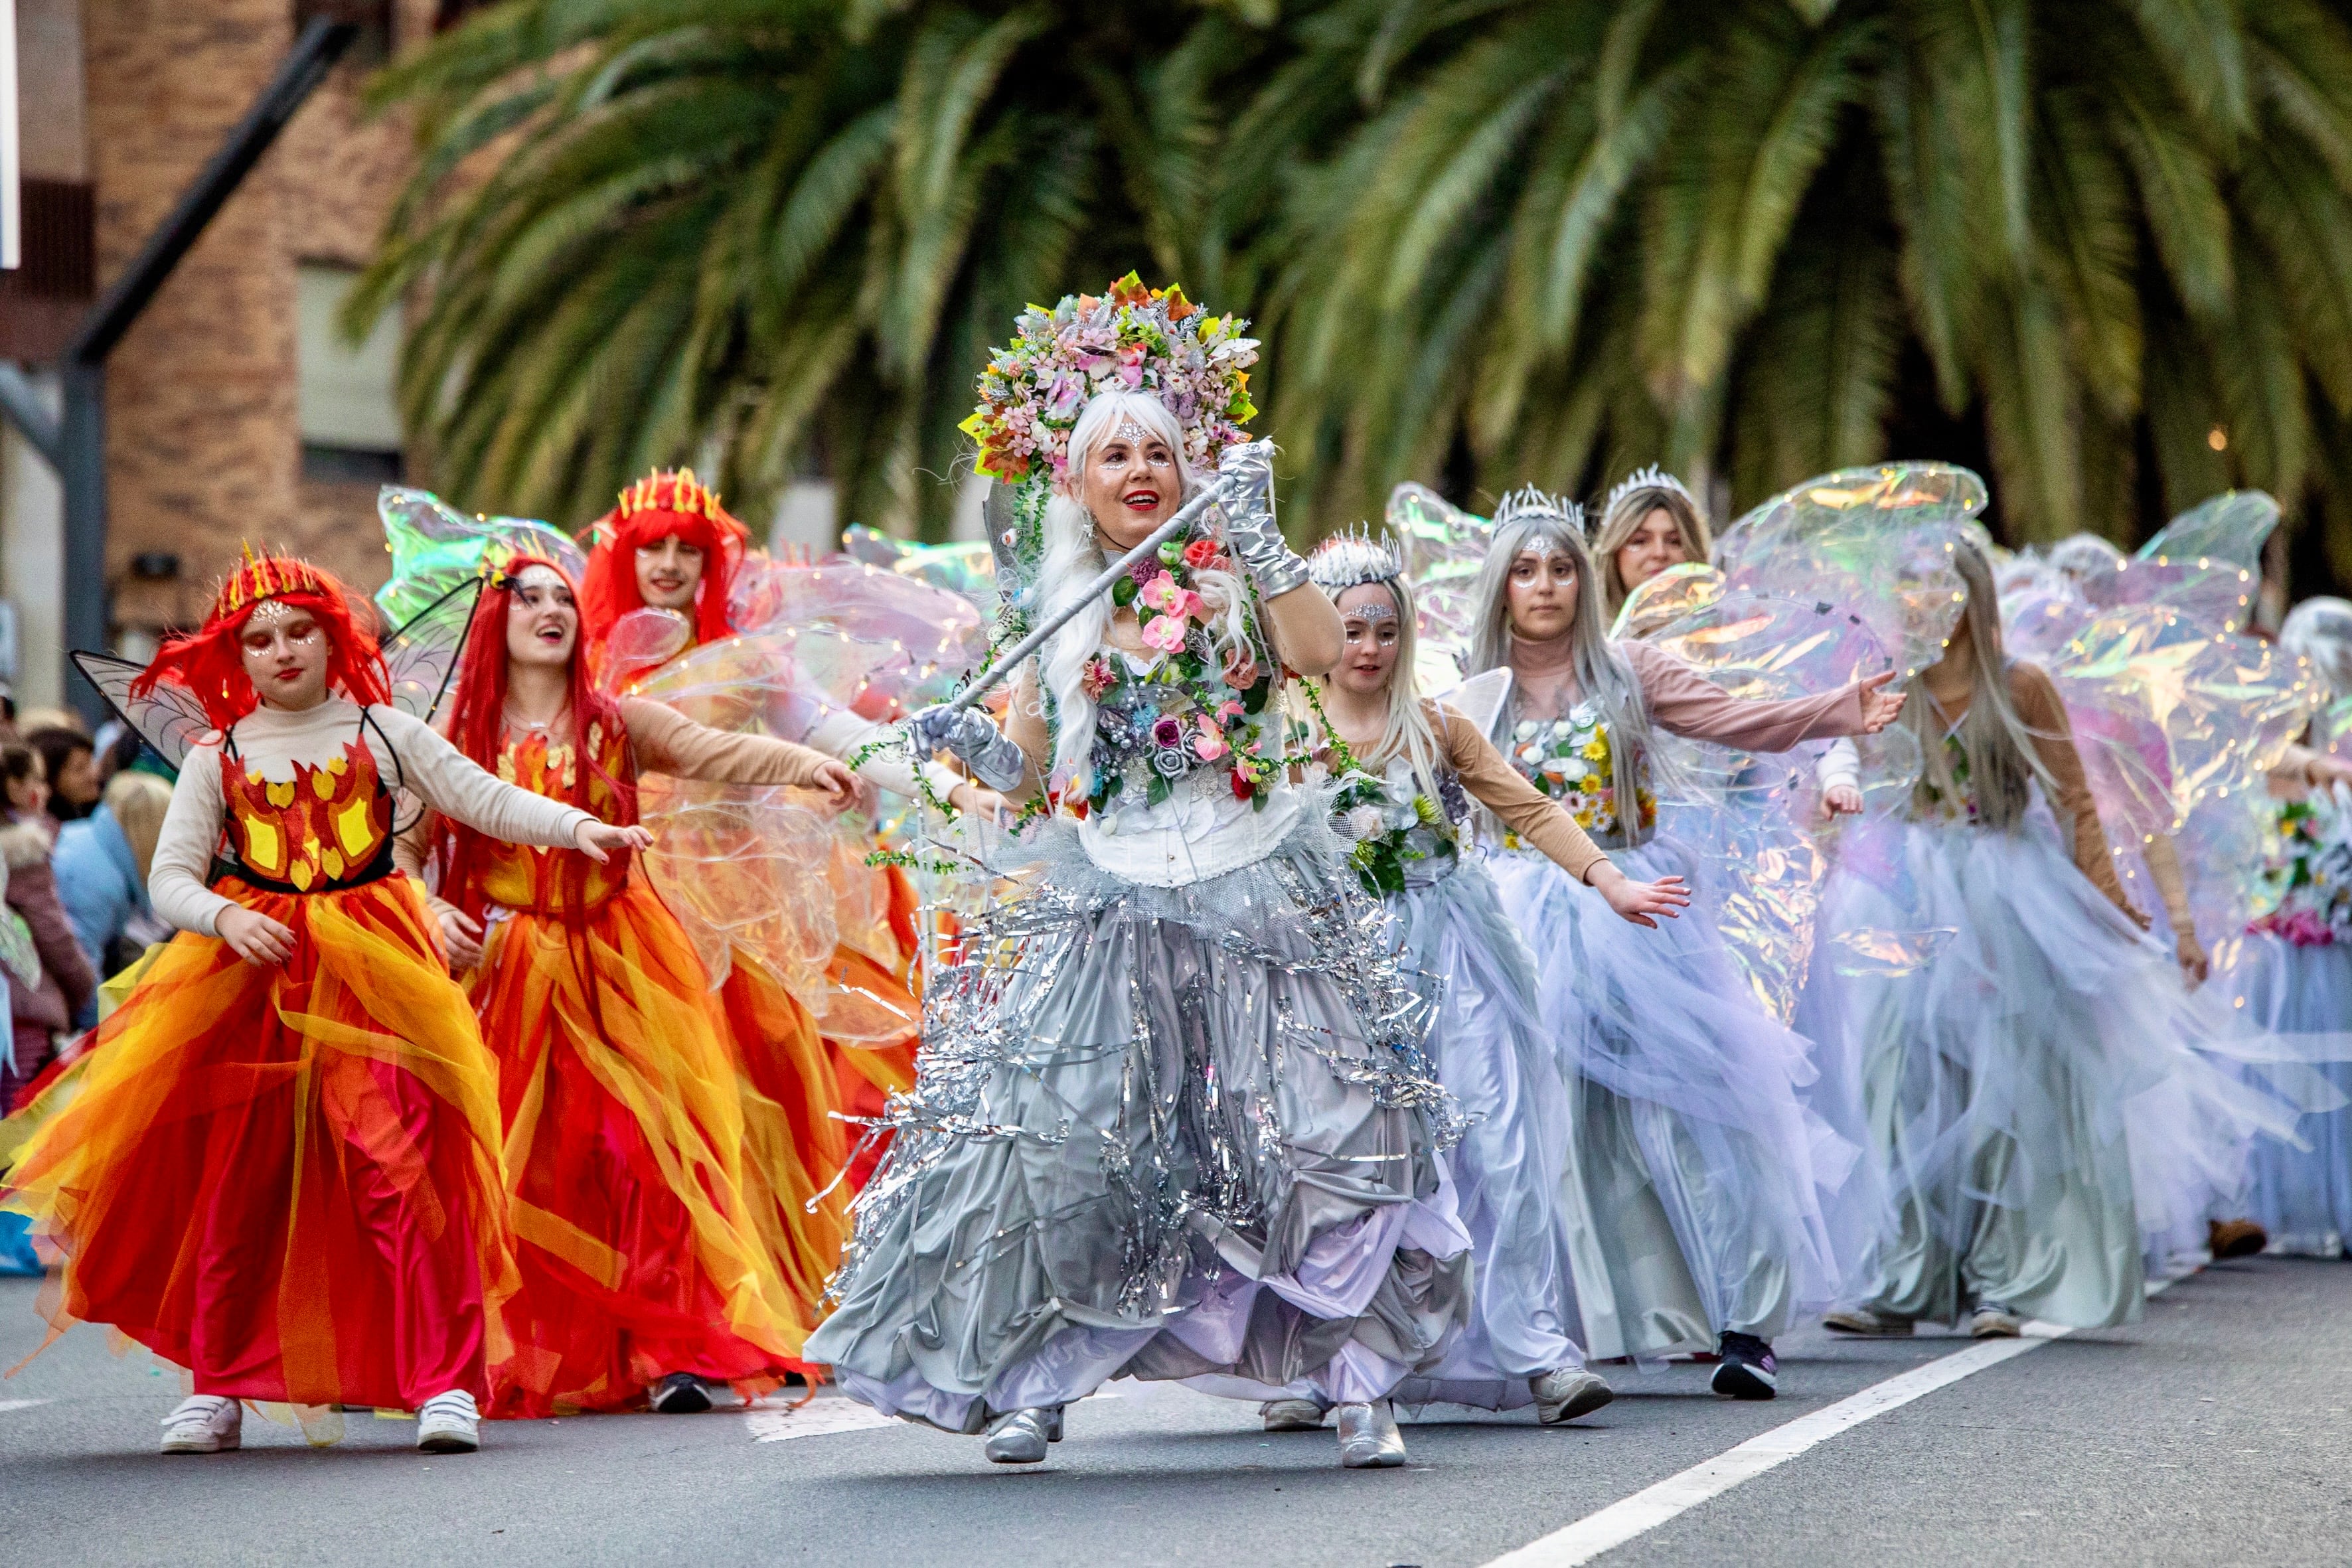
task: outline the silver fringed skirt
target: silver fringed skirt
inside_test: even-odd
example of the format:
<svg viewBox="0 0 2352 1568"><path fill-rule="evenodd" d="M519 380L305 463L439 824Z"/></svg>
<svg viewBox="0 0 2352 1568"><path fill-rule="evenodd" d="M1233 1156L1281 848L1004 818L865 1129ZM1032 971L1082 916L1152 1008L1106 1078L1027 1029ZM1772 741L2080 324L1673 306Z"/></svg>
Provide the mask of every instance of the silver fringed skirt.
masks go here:
<svg viewBox="0 0 2352 1568"><path fill-rule="evenodd" d="M1321 812L1310 811L1272 853L1238 869L1175 889L1130 884L1096 868L1067 823L1050 823L1021 846L1032 889L972 921L929 978L918 1084L888 1111L892 1147L859 1200L853 1242L831 1292L839 1304L803 1352L876 1409L974 1433L1002 1411L1067 1403L1116 1375L1181 1380L1231 1396L1372 1400L1438 1361L1470 1311L1470 1257L1441 1152L1458 1134L1456 1110L1421 1050L1428 1004L1382 942L1380 913L1341 863Z"/></svg>

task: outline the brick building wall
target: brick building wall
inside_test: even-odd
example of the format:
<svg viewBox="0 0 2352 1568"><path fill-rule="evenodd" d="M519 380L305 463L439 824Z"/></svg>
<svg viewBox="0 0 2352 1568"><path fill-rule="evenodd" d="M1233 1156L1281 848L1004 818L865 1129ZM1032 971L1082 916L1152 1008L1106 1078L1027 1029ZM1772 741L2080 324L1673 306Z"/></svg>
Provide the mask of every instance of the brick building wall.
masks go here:
<svg viewBox="0 0 2352 1568"><path fill-rule="evenodd" d="M366 118L360 104L361 67L346 62L320 86L175 271L110 362L110 563L117 625L131 632L194 619L245 542L304 552L368 589L382 582L385 561L373 514L373 484L304 479L298 401L296 270L304 262L362 265L408 165L409 129L399 117ZM296 35L292 0L84 0L83 14L89 165L97 191L97 247L100 287L119 273L276 70ZM397 0L394 38L405 45L430 36L436 0ZM181 562L176 581L134 581L127 564L144 552L171 552Z"/></svg>

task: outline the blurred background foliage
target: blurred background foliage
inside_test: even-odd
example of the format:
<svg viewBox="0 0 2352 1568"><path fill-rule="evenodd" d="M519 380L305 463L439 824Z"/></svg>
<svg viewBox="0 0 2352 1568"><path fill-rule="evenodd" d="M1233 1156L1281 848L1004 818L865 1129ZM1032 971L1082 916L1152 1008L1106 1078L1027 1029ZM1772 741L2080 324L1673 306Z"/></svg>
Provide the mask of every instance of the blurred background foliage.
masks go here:
<svg viewBox="0 0 2352 1568"><path fill-rule="evenodd" d="M1528 480L1587 496L1651 460L1697 479L1735 510L1811 472L1890 456L1946 458L1985 468L2011 543L2092 530L2127 542L2222 487L2260 486L2288 503L2299 593L2352 578L2352 23L2328 0L1290 0L957 4L923 0L505 0L381 76L376 95L419 110L426 155L350 310L354 327L399 297L409 302L401 398L427 478L465 502L583 523L651 463L702 461L751 517L796 475L833 479L845 520L935 538L948 526L973 374L1023 303L1101 287L1129 267L1255 321L1265 355L1253 385L1307 532L1373 514L1396 479L1424 479L1473 503Z"/></svg>

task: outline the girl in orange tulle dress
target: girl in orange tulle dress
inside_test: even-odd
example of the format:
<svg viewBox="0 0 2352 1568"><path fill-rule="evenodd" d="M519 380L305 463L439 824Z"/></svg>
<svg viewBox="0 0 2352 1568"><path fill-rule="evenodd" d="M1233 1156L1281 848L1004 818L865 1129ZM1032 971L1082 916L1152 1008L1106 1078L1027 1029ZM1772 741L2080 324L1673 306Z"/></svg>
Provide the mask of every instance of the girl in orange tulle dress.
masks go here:
<svg viewBox="0 0 2352 1568"><path fill-rule="evenodd" d="M914 893L903 873L886 872L889 941L878 955L844 941L827 964L826 984L837 995L854 998L859 1018L903 1018L905 1029L887 1038L832 1037L773 971L739 946L718 993L741 1051L740 1063L750 1094L787 1110L796 1140L802 1129L845 1117L853 1130L845 1186L856 1192L882 1154L882 1140L859 1138L857 1122L879 1116L889 1094L912 1087L919 1008L912 994L911 964L917 950ZM709 490L687 471L656 473L624 491L615 509L593 525L582 598L583 637L608 679L613 674L608 639L622 618L652 608L681 618L692 645L730 636L730 608L743 561L746 532ZM805 737L812 747L854 763L859 775L909 798L918 793L913 771L893 750L873 745L887 728L846 710L835 710ZM1002 801L943 765L922 764L934 792L959 810L983 810Z"/></svg>
<svg viewBox="0 0 2352 1568"><path fill-rule="evenodd" d="M251 557L224 586L202 631L171 642L130 687L132 699L178 708L184 731L212 726L185 754L152 864L152 901L180 931L99 1032L76 1096L30 1136L6 1177L5 1200L66 1262L46 1309L58 1331L76 1321L107 1323L189 1371L194 1394L165 1420L164 1452L213 1452L239 1446L242 1400L417 1410L422 1449L470 1451L491 1361L503 1358L499 1308L517 1280L502 1187L495 1067L446 964L419 886L394 867L394 790L404 790L492 839L574 847L593 858L642 844L643 829L609 827L583 810L500 783L389 700L385 664L336 579L304 562Z"/></svg>
<svg viewBox="0 0 2352 1568"><path fill-rule="evenodd" d="M434 818L403 839L404 864L436 867L443 929L499 1067L499 1094L521 1289L505 1309L512 1354L494 1369L493 1414L521 1415L645 1407L677 1413L708 1407L707 1381L756 1394L793 1370L846 1228L839 1194L809 1207L845 1158L842 1127L742 1092L730 1020L679 921L626 860L520 848ZM592 684L578 652L576 591L553 563L516 555L490 583L474 622L448 721L453 739L470 758L526 790L618 820L633 821L639 769L718 782L814 787L846 801L855 784L843 764L799 745L708 730L650 700L615 700ZM812 1043L797 1070L823 1074Z"/></svg>

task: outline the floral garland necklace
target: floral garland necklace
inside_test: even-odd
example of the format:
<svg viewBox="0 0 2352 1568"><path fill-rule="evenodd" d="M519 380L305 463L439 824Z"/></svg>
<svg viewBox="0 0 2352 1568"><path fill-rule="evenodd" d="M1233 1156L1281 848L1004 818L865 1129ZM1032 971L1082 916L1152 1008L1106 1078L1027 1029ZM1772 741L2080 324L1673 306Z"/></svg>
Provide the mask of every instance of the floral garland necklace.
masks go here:
<svg viewBox="0 0 2352 1568"><path fill-rule="evenodd" d="M1135 614L1146 661L1122 652L1096 653L1082 672L1083 689L1097 707L1090 788L1081 805L1097 815L1132 790L1139 789L1150 805L1169 799L1178 781L1199 770L1222 768L1234 795L1262 810L1276 773L1289 761L1281 743L1288 736L1278 711L1269 707L1276 675L1251 654L1220 659L1214 645L1211 613L1196 584L1202 573L1238 574L1219 541L1189 529L1133 566L1111 589L1113 605ZM1245 637L1252 647L1256 642L1254 616L1245 616Z"/></svg>

